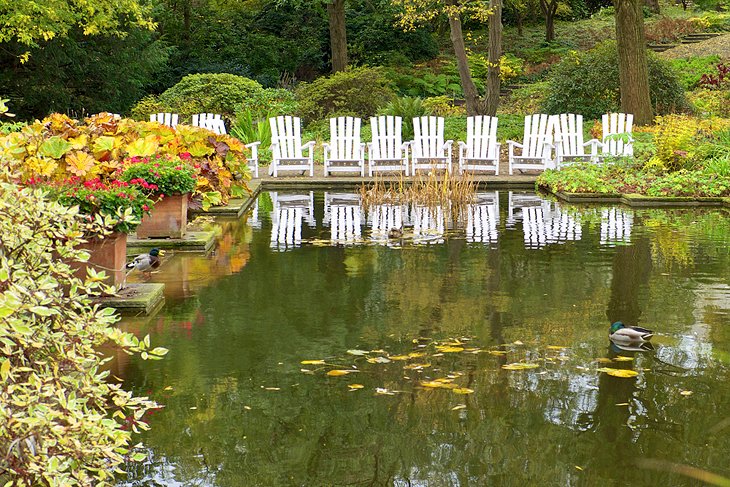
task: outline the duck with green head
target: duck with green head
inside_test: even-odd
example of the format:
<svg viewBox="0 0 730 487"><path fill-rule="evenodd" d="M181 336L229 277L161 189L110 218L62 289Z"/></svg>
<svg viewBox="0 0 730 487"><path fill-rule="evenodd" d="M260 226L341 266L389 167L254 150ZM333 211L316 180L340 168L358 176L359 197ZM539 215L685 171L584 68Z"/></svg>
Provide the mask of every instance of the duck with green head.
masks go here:
<svg viewBox="0 0 730 487"><path fill-rule="evenodd" d="M625 342L644 342L650 340L654 333L652 330L636 326L626 326L620 320L611 325L609 332L609 337L612 341Z"/></svg>
<svg viewBox="0 0 730 487"><path fill-rule="evenodd" d="M140 254L134 258L132 262L129 262L126 266L129 271L137 270L146 273L150 272L154 269L158 268L160 264L160 257L162 254L159 248L152 248L149 253Z"/></svg>

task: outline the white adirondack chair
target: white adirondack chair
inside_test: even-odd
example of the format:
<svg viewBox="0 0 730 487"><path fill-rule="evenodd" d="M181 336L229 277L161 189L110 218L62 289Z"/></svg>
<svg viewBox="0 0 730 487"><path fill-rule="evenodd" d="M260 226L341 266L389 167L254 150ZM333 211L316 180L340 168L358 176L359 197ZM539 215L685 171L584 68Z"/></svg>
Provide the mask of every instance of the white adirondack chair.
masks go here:
<svg viewBox="0 0 730 487"><path fill-rule="evenodd" d="M499 213L499 194L496 190L491 192L477 193L474 203L467 205L466 238L467 242L482 243L489 243L496 242L498 235Z"/></svg>
<svg viewBox="0 0 730 487"><path fill-rule="evenodd" d="M498 121L497 117L481 116L471 116L467 118L467 138L466 143L459 141L459 174L463 174L464 171L474 172L479 171L493 171L496 176L499 172L500 143L497 142L497 129Z"/></svg>
<svg viewBox="0 0 730 487"><path fill-rule="evenodd" d="M173 128L177 127L179 116L177 113L164 112L166 113L155 113L150 115L150 121L159 123Z"/></svg>
<svg viewBox="0 0 730 487"><path fill-rule="evenodd" d="M261 143L260 141L256 141L243 146L251 150L251 155L248 159L248 165L253 175L253 177L258 178L259 176L258 151L258 147Z"/></svg>
<svg viewBox="0 0 730 487"><path fill-rule="evenodd" d="M201 113L192 115L192 125L198 127L205 128L219 135L227 134L225 124L220 114L206 113Z"/></svg>
<svg viewBox="0 0 730 487"><path fill-rule="evenodd" d="M412 170L412 174L416 174L419 169L429 170L436 169L444 169L451 173L452 148L453 142L451 139L444 142L444 117L424 117L413 118L414 135L414 139L411 143Z"/></svg>
<svg viewBox="0 0 730 487"><path fill-rule="evenodd" d="M313 149L316 142L310 141L302 145L301 138L301 122L299 117L285 116L280 116L269 119L271 130L271 143L272 161L268 172L277 178L279 170L286 170L309 171L309 175L313 177ZM304 150L309 151L307 156L302 155Z"/></svg>
<svg viewBox="0 0 730 487"><path fill-rule="evenodd" d="M330 119L330 143L323 143L324 153L324 176L336 172L359 172L361 177L365 176L364 158L365 148L365 144L360 142L360 137L361 119L353 117L339 117Z"/></svg>
<svg viewBox="0 0 730 487"><path fill-rule="evenodd" d="M552 132L553 126L549 116L544 113L525 116L523 141L521 144L511 140L507 141L509 152L509 174L512 175L514 170L542 170L553 167L552 155L553 143L553 137ZM522 153L518 156L513 152L516 147L522 148Z"/></svg>
<svg viewBox="0 0 730 487"><path fill-rule="evenodd" d="M633 139L631 135L633 123L633 114L617 113L611 113L602 115L602 128L603 136L601 148L601 153L596 155L599 160L609 157L633 157ZM627 136L628 140L624 140L623 134Z"/></svg>
<svg viewBox="0 0 730 487"><path fill-rule="evenodd" d="M408 155L408 142L402 142L402 118L395 116L370 117L372 141L367 143L368 151L368 174L371 178L375 171L395 171L404 172L407 177L410 173Z"/></svg>
<svg viewBox="0 0 730 487"><path fill-rule="evenodd" d="M555 149L556 156L555 161L558 171L562 167L575 162L588 162L594 159L594 155L597 151L596 147L601 145L600 141L593 139L584 143L583 126L583 116L578 114L565 113L551 117L554 125ZM586 147L590 148L586 153Z"/></svg>

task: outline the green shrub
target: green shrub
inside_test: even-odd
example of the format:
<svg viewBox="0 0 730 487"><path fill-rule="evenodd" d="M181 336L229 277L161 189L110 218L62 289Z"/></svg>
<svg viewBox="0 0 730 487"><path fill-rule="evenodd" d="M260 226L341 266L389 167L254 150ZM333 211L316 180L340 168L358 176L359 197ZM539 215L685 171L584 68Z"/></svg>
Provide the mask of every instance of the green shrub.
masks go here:
<svg viewBox="0 0 730 487"><path fill-rule="evenodd" d="M543 110L550 114L570 112L583 114L587 118L599 118L603 113L618 111L620 106L618 59L615 41L603 43L588 52L582 53L574 52L564 58L553 70L549 79ZM675 74L667 63L650 53L648 58L650 93L656 115L690 110L690 106Z"/></svg>
<svg viewBox="0 0 730 487"><path fill-rule="evenodd" d="M302 83L294 92L299 105L297 114L306 122L311 122L338 115L350 115L366 118L373 115L383 106L395 97L381 69L363 67L333 74L332 76L319 78L311 83Z"/></svg>
<svg viewBox="0 0 730 487"><path fill-rule="evenodd" d="M418 97L399 97L387 104L379 113L385 115L400 116L402 119L402 136L403 140L409 140L414 136L413 127L413 118L424 116L429 114L425 107L422 99Z"/></svg>
<svg viewBox="0 0 730 487"><path fill-rule="evenodd" d="M465 106L454 105L454 99L448 96L444 95L442 96L426 98L422 102L424 110L427 114L437 116L452 116L465 115Z"/></svg>
<svg viewBox="0 0 730 487"><path fill-rule="evenodd" d="M178 113L182 119L189 120L194 113L208 112L219 113L231 119L235 113L236 109L255 93L263 91L263 87L257 82L247 78L225 73L195 74L188 75L175 85L162 93L159 97L144 97L132 110L133 115L140 119L148 119L149 114L161 111L168 111Z"/></svg>
<svg viewBox="0 0 730 487"><path fill-rule="evenodd" d="M686 90L691 90L697 87L701 77L705 74L712 74L716 73L716 65L720 60L719 56L713 55L705 57L692 57L677 59L673 59L669 61L677 76L682 87Z"/></svg>
<svg viewBox="0 0 730 487"><path fill-rule="evenodd" d="M507 113L516 114L524 114L539 113L544 102L548 86L548 82L537 82L522 86L512 91L509 97L509 102L499 107Z"/></svg>
<svg viewBox="0 0 730 487"><path fill-rule="evenodd" d="M0 247L0 405L0 445L4 446L0 466L0 483L21 487L50 485L67 486L113 485L113 475L127 461L142 461L147 455L130 451L134 433L148 428L143 416L158 405L146 398L133 395L109 378L108 359L99 347L107 343L110 350L141 354L142 359L159 358L167 352L161 348L150 348L149 337L139 339L115 326L119 318L111 308L102 309L92 303L92 299L114 290L98 281L102 278L92 270L84 281L76 277L68 262L87 260L89 253L79 249L83 235L109 235L112 222L109 218L88 221L78 213L78 207L68 208L46 199L42 191L0 182L0 233L2 240Z"/></svg>

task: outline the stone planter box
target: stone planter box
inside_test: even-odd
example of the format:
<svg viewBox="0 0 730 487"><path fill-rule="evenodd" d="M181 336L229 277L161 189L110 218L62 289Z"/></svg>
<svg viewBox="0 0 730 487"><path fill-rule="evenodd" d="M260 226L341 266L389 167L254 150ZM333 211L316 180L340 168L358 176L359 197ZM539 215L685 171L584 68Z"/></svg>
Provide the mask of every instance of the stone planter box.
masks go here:
<svg viewBox="0 0 730 487"><path fill-rule="evenodd" d="M182 238L185 234L187 221L188 193L181 195L176 195L166 196L156 203L149 214L143 217L141 223L137 228L136 233L137 238L141 239L152 238Z"/></svg>
<svg viewBox="0 0 730 487"><path fill-rule="evenodd" d="M78 246L78 248L89 251L91 255L87 263L72 262L71 266L76 269L75 275L81 279L85 279L86 275L86 269L91 266L96 272L105 271L108 277L105 284L119 286L124 282L126 271L126 257L127 234L123 233L114 233L102 239L93 239L86 243Z"/></svg>

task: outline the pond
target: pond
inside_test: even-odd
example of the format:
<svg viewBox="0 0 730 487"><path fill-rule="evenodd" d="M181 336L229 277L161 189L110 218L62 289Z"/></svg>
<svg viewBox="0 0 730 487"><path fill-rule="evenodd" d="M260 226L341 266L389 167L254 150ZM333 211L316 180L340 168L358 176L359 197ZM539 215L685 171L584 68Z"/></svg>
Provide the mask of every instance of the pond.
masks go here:
<svg viewBox="0 0 730 487"><path fill-rule="evenodd" d="M291 486L393 485L398 486L537 485L697 485L691 477L710 472L730 478L730 245L730 213L721 209L633 209L617 206L565 206L528 192L484 192L459 223L444 222L439 213L405 206L361 209L356 195L325 193L264 193L248 220L216 221L220 243L212 256L177 253L151 279L167 283L166 306L153 319L126 319L122 326L171 350L164 360L150 363L124 356L114 363L114 372L139 394L148 394L166 406L148 417L152 429L142 436L149 460L130 469L123 486ZM654 329L653 349L636 351L610 347L608 324L617 320ZM635 370L635 377L617 377L598 370ZM388 238L389 229L403 226L403 236Z"/></svg>

